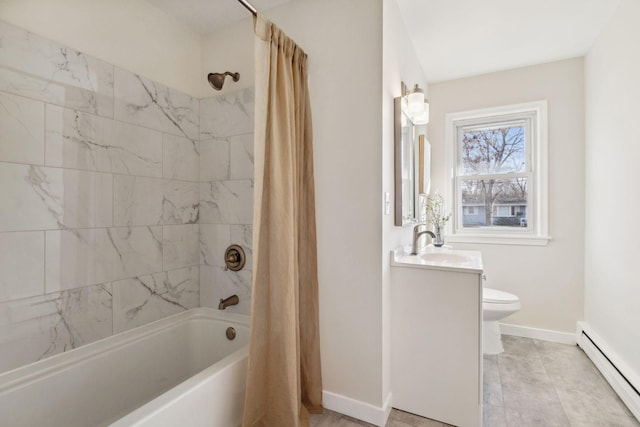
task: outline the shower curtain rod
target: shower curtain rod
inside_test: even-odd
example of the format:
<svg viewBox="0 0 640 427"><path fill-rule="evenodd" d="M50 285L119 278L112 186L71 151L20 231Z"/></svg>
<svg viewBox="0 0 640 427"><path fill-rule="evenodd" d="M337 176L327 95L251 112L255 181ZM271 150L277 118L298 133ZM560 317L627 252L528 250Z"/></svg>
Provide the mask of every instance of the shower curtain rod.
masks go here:
<svg viewBox="0 0 640 427"><path fill-rule="evenodd" d="M256 8L251 5L248 1L244 0L238 0L245 8L251 12L254 17L257 16L257 12Z"/></svg>

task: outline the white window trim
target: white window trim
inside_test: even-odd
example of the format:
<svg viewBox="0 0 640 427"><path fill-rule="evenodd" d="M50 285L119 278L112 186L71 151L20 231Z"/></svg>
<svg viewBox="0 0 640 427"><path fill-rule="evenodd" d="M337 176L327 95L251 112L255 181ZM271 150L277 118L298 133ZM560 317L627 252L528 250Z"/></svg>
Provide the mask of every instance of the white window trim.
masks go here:
<svg viewBox="0 0 640 427"><path fill-rule="evenodd" d="M535 223L533 229L526 233L515 231L483 231L474 230L473 232L456 230L455 224L451 221L447 224L446 233L446 240L455 243L466 243L545 246L551 238L548 233L548 107L547 100L461 112L446 114L446 160L447 182L444 200L455 201L455 172L457 156L456 122L508 114L529 112L534 111L536 115L535 130L536 139L533 143L532 161L534 166L533 181L535 192L532 208L535 218ZM453 211L456 206L450 206Z"/></svg>

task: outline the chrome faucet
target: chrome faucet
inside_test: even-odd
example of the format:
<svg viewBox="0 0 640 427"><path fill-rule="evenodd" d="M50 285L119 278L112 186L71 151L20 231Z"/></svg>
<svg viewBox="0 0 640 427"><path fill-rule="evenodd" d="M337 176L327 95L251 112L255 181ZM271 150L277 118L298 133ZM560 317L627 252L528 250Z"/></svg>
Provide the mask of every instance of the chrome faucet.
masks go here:
<svg viewBox="0 0 640 427"><path fill-rule="evenodd" d="M414 227L413 232L412 248L411 255L417 255L418 243L419 238L424 234L428 234L433 240L436 237L434 233L428 230L423 231L419 231L422 226L426 226L426 224L419 224Z"/></svg>
<svg viewBox="0 0 640 427"><path fill-rule="evenodd" d="M220 300L218 308L219 310L223 310L230 306L239 304L239 297L235 294L225 299L220 299Z"/></svg>

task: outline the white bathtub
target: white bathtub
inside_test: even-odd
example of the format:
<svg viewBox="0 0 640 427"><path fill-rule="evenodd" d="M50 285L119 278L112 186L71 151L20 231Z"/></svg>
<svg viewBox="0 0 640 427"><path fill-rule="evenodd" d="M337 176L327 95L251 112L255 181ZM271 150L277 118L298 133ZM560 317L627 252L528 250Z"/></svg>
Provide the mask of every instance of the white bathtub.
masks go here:
<svg viewBox="0 0 640 427"><path fill-rule="evenodd" d="M0 375L0 423L1 427L45 426L49 427L132 426L197 426L236 427L241 424L249 334L249 320L247 316L205 308L196 308L5 373ZM226 338L225 331L230 326L236 330L236 338L231 341Z"/></svg>

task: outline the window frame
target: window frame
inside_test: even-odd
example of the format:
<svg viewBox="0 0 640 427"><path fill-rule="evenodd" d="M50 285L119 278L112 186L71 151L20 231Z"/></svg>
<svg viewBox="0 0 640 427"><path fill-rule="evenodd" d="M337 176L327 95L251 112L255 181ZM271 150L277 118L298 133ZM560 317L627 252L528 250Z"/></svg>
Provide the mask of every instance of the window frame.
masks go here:
<svg viewBox="0 0 640 427"><path fill-rule="evenodd" d="M446 168L448 174L445 197L452 202L452 220L447 224L446 237L449 242L530 245L546 245L550 239L548 231L548 109L546 100L445 114L447 151ZM525 149L526 163L525 172L518 173L496 174L491 176L507 178L517 175L526 176L528 180L527 209L527 227L514 227L462 228L463 209L459 184L463 180L474 179L475 175L466 175L459 173L462 169L460 135L463 128L488 126L511 122L521 119L531 121L531 125L525 128L525 132L529 132ZM490 174L479 174L478 177L488 177Z"/></svg>
<svg viewBox="0 0 640 427"><path fill-rule="evenodd" d="M495 233L531 233L533 227L528 224L535 224L535 218L529 216L529 212L535 204L533 196L535 192L533 178L534 162L532 158L531 141L535 140L535 132L534 126L536 119L536 113L532 111L518 113L506 114L488 117L463 119L455 122L456 148L456 162L454 169L455 173L453 189L456 206L463 208L462 203L461 184L465 181L475 181L491 179L499 180L523 178L527 179L527 204L528 216L527 227L523 228L492 226L490 228L474 229L463 227L464 210L455 209L452 213L456 233L463 233L467 232L472 234ZM461 160L463 156L461 140L468 131L479 130L499 129L510 125L516 125L523 128L525 132L525 167L523 171L470 174L466 174ZM506 206L494 206L496 216Z"/></svg>

